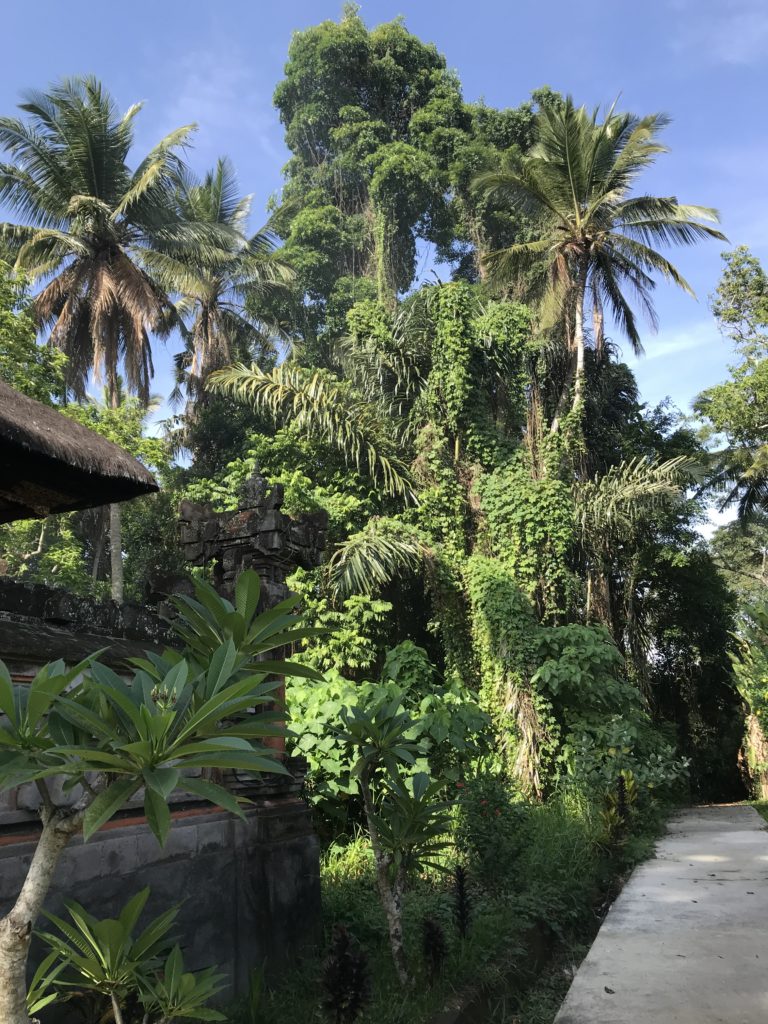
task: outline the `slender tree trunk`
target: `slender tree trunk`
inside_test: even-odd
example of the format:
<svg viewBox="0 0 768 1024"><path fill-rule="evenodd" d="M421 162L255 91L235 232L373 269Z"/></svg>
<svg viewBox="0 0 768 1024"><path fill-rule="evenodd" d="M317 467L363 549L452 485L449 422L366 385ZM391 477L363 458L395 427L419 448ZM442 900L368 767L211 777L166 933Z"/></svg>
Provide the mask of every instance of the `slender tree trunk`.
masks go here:
<svg viewBox="0 0 768 1024"><path fill-rule="evenodd" d="M409 986L411 982L404 950L402 918L402 898L404 886L403 872L399 870L393 884L389 879L391 862L381 847L375 820L375 814L368 776L364 774L360 780L360 785L375 863L377 886L387 921L391 952L398 979L403 987Z"/></svg>
<svg viewBox="0 0 768 1024"><path fill-rule="evenodd" d="M37 546L34 550L23 555L21 559L25 562L30 561L43 553L45 549L45 544L50 523L50 520L47 516L42 522Z"/></svg>
<svg viewBox="0 0 768 1024"><path fill-rule="evenodd" d="M42 832L23 886L13 907L0 922L0 1023L5 1024L29 1024L30 1020L26 1007L26 968L33 927L49 890L59 858L71 838L81 827L82 813L55 812L52 816L45 816Z"/></svg>
<svg viewBox="0 0 768 1024"><path fill-rule="evenodd" d="M563 327L566 339L568 360L566 376L557 402L553 420L550 426L550 434L554 435L558 433L562 419L567 413L569 405L574 377L574 367L573 352L574 342L570 311L566 306L564 314Z"/></svg>
<svg viewBox="0 0 768 1024"><path fill-rule="evenodd" d="M119 504L114 503L109 505L111 581L111 594L112 600L119 604L123 603L124 578L122 556L122 544L121 511Z"/></svg>
<svg viewBox="0 0 768 1024"><path fill-rule="evenodd" d="M111 993L111 999L113 1011L114 1024L124 1024L124 1020L121 1007L115 993Z"/></svg>
<svg viewBox="0 0 768 1024"><path fill-rule="evenodd" d="M122 533L121 510L119 504L113 502L109 507L111 597L118 605L123 603L124 578L122 556ZM121 401L120 392L116 382L112 381L109 387L109 398L112 409L118 409Z"/></svg>
<svg viewBox="0 0 768 1024"><path fill-rule="evenodd" d="M557 403L555 414L550 427L550 433L553 435L558 433L562 419L567 413L568 402L574 377L572 361L571 359L567 377Z"/></svg>
<svg viewBox="0 0 768 1024"><path fill-rule="evenodd" d="M105 518L103 509L100 509L96 525L97 535L94 545L94 550L92 572L92 580L94 583L98 580L105 543Z"/></svg>
<svg viewBox="0 0 768 1024"><path fill-rule="evenodd" d="M575 377L572 410L577 413L583 402L585 363L584 309L588 271L588 263L586 257L582 255L578 278L574 318Z"/></svg>

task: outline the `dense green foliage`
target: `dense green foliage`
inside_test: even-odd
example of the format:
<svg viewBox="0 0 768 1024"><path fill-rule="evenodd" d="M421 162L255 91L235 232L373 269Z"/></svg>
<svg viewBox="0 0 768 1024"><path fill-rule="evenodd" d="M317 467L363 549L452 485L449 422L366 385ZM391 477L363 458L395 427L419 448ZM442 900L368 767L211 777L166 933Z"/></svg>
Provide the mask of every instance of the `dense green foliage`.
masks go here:
<svg viewBox="0 0 768 1024"><path fill-rule="evenodd" d="M725 440L725 446L720 445L716 457L716 481L726 488L726 503L737 502L740 517L744 519L766 507L768 451L766 447L768 400L768 278L758 261L744 246L724 255L726 267L712 303L713 312L724 335L734 346L739 362L732 366L730 379L706 390L697 398L696 411L707 423L715 438Z"/></svg>
<svg viewBox="0 0 768 1024"><path fill-rule="evenodd" d="M502 1001L512 1019L535 1023L548 1018L528 1017L526 1012L540 986L537 967L528 951L530 942L567 951L591 938L616 877L650 851L660 821L647 805L633 808L629 839L609 849L605 823L600 812L572 792L543 804L522 803L498 776L469 777L456 791L457 853L465 869L471 909L463 938L456 918L456 883L446 872L428 871L413 880L403 898L404 933L409 967L417 983L401 996L388 947L386 920L376 897L374 865L368 844L361 838L329 846L322 864L324 919L327 941L332 944L334 927L344 925L367 953L371 974L371 997L362 1019L378 1024L422 1024L462 998L481 1019L490 1019ZM311 1021L324 997L317 960L310 959L258 1002L257 1022L271 1024L283 1018L286 1007ZM422 950L425 919L439 923L447 946L442 968L436 975ZM231 1011L232 1024L251 1024L245 1005ZM560 1001L555 997L550 1011L553 1016ZM561 1000L565 982L558 989Z"/></svg>
<svg viewBox="0 0 768 1024"><path fill-rule="evenodd" d="M730 367L730 379L707 389L699 395L694 408L703 422L702 433L711 448L706 475L720 509L735 507L738 518L715 531L711 546L714 560L731 590L736 614L736 648L731 650L737 684L747 712L742 766L749 785L762 798L767 792L768 744L765 737L765 684L762 650L765 642L766 562L766 537L765 514L768 504L768 475L765 468L768 451L768 376L768 278L758 259L743 246L722 255L726 266L710 304L724 338L733 345L738 361ZM709 729L718 728L714 720Z"/></svg>
<svg viewBox="0 0 768 1024"><path fill-rule="evenodd" d="M746 703L759 730L765 702L759 615L743 608L764 598L766 470L768 284L760 264L743 248L731 253L711 308L740 357L729 380L699 396L700 433L666 404L649 409L607 332L611 321L642 351L639 313L655 324L651 295L659 276L691 290L659 248L720 238L715 211L646 194L643 173L663 151L664 116L588 110L547 88L502 111L463 100L460 82L436 48L410 34L401 19L370 29L350 4L339 18L294 34L275 100L291 156L267 226L253 235L245 199L226 159L198 178L182 159L187 128L171 134L136 167L128 165L135 107L122 117L94 79L69 80L24 103L25 120L0 119L0 139L11 161L0 168L0 192L23 223L2 228L15 268L0 264L0 377L123 445L157 472L162 494L127 505L112 545L104 509L0 528L1 571L102 598L123 573L128 597L140 600L182 569L174 541L174 507L184 497L233 511L256 471L284 487L286 513L327 516L328 546L322 566L296 571L288 581L314 634L294 640L295 672L286 685L289 749L308 760L307 792L323 839L327 937L333 942L324 997L313 971L259 1010L267 1023L287 998L293 1014L309 1018L321 1003L339 1019L369 998L358 943L373 959L371 1021L425 1021L453 984L476 986L517 953L528 926L565 934L587 913L607 880L635 857L637 842L669 798L734 799L744 794L737 766ZM186 406L161 429L149 425L152 339L175 331L181 341L174 398ZM204 585L200 604L184 607L195 624L185 637L201 664L223 638ZM711 495L738 504L741 520L705 542L699 532ZM456 869L470 887L460 936L453 933L448 876ZM120 775L131 725L120 720L102 751ZM158 685L177 669L167 657L137 666L138 679ZM242 597L235 634L248 655L253 607ZM103 403L85 396L93 370L107 378ZM149 795L155 830L165 832L164 801ZM101 178L82 159L87 145L104 156ZM392 1000L393 983L425 982Z"/></svg>

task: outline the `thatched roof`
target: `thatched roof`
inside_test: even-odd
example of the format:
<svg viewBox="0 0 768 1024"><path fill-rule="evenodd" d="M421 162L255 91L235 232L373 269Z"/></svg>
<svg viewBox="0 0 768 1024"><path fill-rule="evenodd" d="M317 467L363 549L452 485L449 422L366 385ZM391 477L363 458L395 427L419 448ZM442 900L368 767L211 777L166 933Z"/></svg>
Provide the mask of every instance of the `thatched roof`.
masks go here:
<svg viewBox="0 0 768 1024"><path fill-rule="evenodd" d="M0 523L123 501L159 489L151 473L139 462L117 445L53 409L21 394L0 380Z"/></svg>

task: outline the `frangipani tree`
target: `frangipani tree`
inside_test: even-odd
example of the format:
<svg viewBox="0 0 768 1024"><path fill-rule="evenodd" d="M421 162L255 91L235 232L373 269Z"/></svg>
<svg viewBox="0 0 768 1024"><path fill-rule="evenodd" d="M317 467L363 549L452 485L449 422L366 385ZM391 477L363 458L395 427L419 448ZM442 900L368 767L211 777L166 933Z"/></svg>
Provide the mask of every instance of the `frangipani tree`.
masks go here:
<svg viewBox="0 0 768 1024"><path fill-rule="evenodd" d="M408 736L414 722L402 706L402 693L390 700L386 698L367 708L359 707L344 710L338 736L347 746L355 761L352 775L357 783L363 803L367 828L373 852L378 893L387 921L391 955L400 984L405 987L412 983L404 947L402 904L408 876L429 868L440 870L444 867L442 856L449 844L446 838L450 825L449 804L440 798L446 786L443 780L434 781L425 773L419 772L407 781L400 768L413 765L420 751L419 744Z"/></svg>
<svg viewBox="0 0 768 1024"><path fill-rule="evenodd" d="M235 769L249 773L286 772L275 752L263 744L265 737L282 734L279 712L262 709L283 676L315 677L312 669L268 656L309 635L293 612L296 600L289 599L268 612L257 614L260 587L258 575L250 571L239 576L234 604L220 597L207 583L196 583L196 598L176 598L179 617L173 627L187 648L138 660L131 677L125 680L93 657L68 670L61 661L43 667L30 684L14 684L6 667L0 663L0 789L33 782L40 792L42 831L24 883L13 906L0 923L0 1020L5 1024L29 1024L26 997L26 965L32 931L54 877L59 858L72 837L81 832L86 841L141 790L148 824L162 845L171 827L170 796L176 787L242 816L241 802L226 789L206 779L186 774L188 769ZM53 778L64 779L63 792L76 796L75 802L57 801L50 783Z"/></svg>

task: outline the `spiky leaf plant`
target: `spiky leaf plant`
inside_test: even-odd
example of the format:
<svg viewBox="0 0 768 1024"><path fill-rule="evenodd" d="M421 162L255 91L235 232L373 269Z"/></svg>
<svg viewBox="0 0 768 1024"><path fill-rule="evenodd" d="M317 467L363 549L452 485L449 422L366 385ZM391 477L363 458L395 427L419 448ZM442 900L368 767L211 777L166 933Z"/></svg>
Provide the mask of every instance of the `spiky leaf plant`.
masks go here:
<svg viewBox="0 0 768 1024"><path fill-rule="evenodd" d="M371 981L366 955L347 928L338 923L334 928L330 950L323 966L322 979L323 997L321 1006L328 1019L335 1024L350 1024L359 1019L371 997Z"/></svg>

